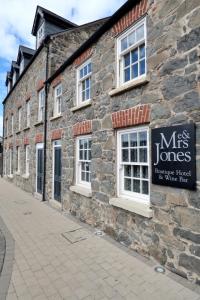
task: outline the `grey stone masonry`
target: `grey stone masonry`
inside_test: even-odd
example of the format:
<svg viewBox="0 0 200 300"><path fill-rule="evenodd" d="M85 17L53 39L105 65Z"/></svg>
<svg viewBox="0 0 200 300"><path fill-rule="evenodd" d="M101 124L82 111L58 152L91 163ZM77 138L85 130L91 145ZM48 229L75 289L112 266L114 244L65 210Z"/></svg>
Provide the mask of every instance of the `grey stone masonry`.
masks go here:
<svg viewBox="0 0 200 300"><path fill-rule="evenodd" d="M75 215L82 221L104 231L121 243L145 256L154 258L169 269L198 283L200 279L200 165L200 87L199 83L200 65L200 32L199 21L200 3L196 0L179 0L175 1L149 0L146 17L147 43L147 75L144 81L140 81L137 85L122 89L117 88L117 73L116 40L118 36L112 28L108 30L90 47L90 51L85 54L91 61L92 66L91 87L91 101L85 106L76 108L77 90L77 60L68 66L57 78L57 82L62 84L62 94L61 115L57 118L52 118L54 103L55 81L50 85L48 94L46 192L47 200L59 205L53 198L53 140L61 139L62 150L61 203L62 208ZM119 208L111 203L111 199L117 199L117 134L118 130L113 128L112 117L113 113L134 108L139 105L151 108L149 122L145 122L145 127L152 128L195 122L196 126L196 145L197 189L193 191L150 184L150 201L148 209L149 216L132 211L127 208ZM37 91L37 82L45 78L45 63L46 53L44 48L22 80L6 102L5 111L6 117L12 111L16 113L17 108L21 102L26 100L26 93L31 94L31 124L36 123L38 106ZM91 134L91 192L89 193L74 189L76 185L76 138L73 131L74 125L81 124L86 120L92 125ZM80 31L74 28L68 37L67 32L51 38L50 49L49 75L53 73L67 57L71 55L81 42L89 37L83 29L76 41L76 32ZM31 174L27 180L18 175L14 175L13 182L27 191L34 193L35 189L36 168L35 139L36 134L43 134L43 125L31 126L30 130L15 134L5 140L6 150L12 142L14 150L18 140L22 141L27 134L30 141L31 148L30 165ZM25 160L23 151L21 162ZM22 107L24 117L24 103Z"/></svg>

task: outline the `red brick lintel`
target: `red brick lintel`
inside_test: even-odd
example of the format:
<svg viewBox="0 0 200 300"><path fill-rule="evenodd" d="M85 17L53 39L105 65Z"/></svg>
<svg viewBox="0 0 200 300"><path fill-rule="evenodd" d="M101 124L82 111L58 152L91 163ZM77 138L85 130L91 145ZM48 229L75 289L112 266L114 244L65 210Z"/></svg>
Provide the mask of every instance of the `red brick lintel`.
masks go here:
<svg viewBox="0 0 200 300"><path fill-rule="evenodd" d="M62 138L63 133L63 129L55 129L57 130L53 130L51 133L51 140L53 141L54 140L58 140Z"/></svg>
<svg viewBox="0 0 200 300"><path fill-rule="evenodd" d="M81 64L85 62L85 61L91 57L93 49L92 51L92 48L88 48L87 50L82 53L79 57L75 59L74 64L76 67L80 66Z"/></svg>
<svg viewBox="0 0 200 300"><path fill-rule="evenodd" d="M76 123L73 127L73 134L74 138L76 136L82 135L89 134L92 132L92 122L91 120L87 120L79 123Z"/></svg>
<svg viewBox="0 0 200 300"><path fill-rule="evenodd" d="M140 125L145 124L150 122L150 105L146 104L145 105L141 105L125 110L120 111L113 113L112 114L112 122L113 128L122 128L131 126L136 125Z"/></svg>
<svg viewBox="0 0 200 300"><path fill-rule="evenodd" d="M42 143L43 141L43 134L41 133L37 133L35 136L35 143L37 144L38 143Z"/></svg>
<svg viewBox="0 0 200 300"><path fill-rule="evenodd" d="M114 35L120 34L122 32L126 29L146 13L148 8L147 9L147 4L148 0L142 0L135 6L126 14L113 26L112 31Z"/></svg>
<svg viewBox="0 0 200 300"><path fill-rule="evenodd" d="M25 146L31 144L29 142L29 138L27 137L25 137L24 140L24 144Z"/></svg>

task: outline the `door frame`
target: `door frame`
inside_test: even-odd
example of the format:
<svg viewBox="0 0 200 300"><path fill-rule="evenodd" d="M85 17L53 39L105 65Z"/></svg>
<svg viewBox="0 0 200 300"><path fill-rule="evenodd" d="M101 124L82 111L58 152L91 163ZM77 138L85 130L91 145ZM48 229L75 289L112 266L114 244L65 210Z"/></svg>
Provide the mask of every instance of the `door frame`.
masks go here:
<svg viewBox="0 0 200 300"><path fill-rule="evenodd" d="M61 202L57 201L54 197L54 185L55 165L54 166L55 160L55 148L62 148L61 141L62 140L56 140L54 141L53 142L52 157L52 200L57 202L59 205L59 203L62 204L62 199L61 197Z"/></svg>
<svg viewBox="0 0 200 300"><path fill-rule="evenodd" d="M44 144L43 143L40 143L36 144L36 179L35 190L38 195L37 188L37 180L38 166L37 168L38 164L38 150L40 149L44 149Z"/></svg>

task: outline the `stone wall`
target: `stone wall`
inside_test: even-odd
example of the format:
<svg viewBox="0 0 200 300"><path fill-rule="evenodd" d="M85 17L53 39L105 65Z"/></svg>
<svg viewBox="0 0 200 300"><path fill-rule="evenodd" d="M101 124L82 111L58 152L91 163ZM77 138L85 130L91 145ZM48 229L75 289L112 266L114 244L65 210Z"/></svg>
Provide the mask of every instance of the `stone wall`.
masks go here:
<svg viewBox="0 0 200 300"><path fill-rule="evenodd" d="M116 87L116 77L115 36L113 28L102 36L96 44L92 46L92 54L91 59L93 68L92 79L92 104L87 107L74 111L76 99L76 64L71 65L62 74L63 95L62 118L48 122L48 162L47 169L52 171L52 143L50 137L51 131L59 128L63 130L62 143L62 200L64 208L83 221L102 229L120 242L146 256L151 256L172 270L190 278L200 278L200 206L199 202L200 196L199 149L200 117L199 112L200 106L199 91L199 55L200 29L198 19L200 10L199 1L166 1L157 0L149 2L149 8L147 18L147 45L148 83L143 84L115 95L109 96L110 92ZM110 205L109 199L116 196L116 136L117 130L113 129L112 113L127 110L134 108L139 105L149 105L151 113L149 128L195 122L197 131L197 190L192 192L175 188L151 185L151 204L153 212L153 218L147 218ZM73 135L74 125L84 121L92 121L92 197L89 198L71 191L69 187L75 184L75 139ZM52 173L48 171L48 198L52 199ZM49 96L49 111L53 106L53 89L51 86Z"/></svg>
<svg viewBox="0 0 200 300"><path fill-rule="evenodd" d="M115 27L104 34L97 43L92 46L91 59L93 68L92 79L92 102L90 106L77 110L73 110L76 100L76 63L67 68L57 82L62 82L63 91L62 114L60 118L52 119L54 89L51 85L48 97L48 132L47 155L47 199L52 200L52 141L56 138L62 139L62 201L64 208L84 222L102 229L118 241L146 256L151 256L169 268L189 278L200 279L200 184L200 172L199 153L200 145L199 54L200 35L199 18L200 8L198 0L180 0L176 1L148 0L147 27L147 47L148 82L120 93L109 95L116 87ZM154 217L149 218L115 207L109 203L110 198L116 197L116 138L117 130L113 126L112 114L116 112L135 109L138 105L147 105L150 109L149 128L186 123L193 121L196 123L197 149L197 190L193 192L174 188L151 185L150 199ZM11 142L15 150L16 145L21 143L23 148L24 138L28 138L31 145L31 176L26 180L21 176L14 176L13 181L24 189L35 193L35 143L43 140L43 125L33 126L36 121L38 100L37 99L37 83L45 79L45 50L43 50L12 93L5 105L5 115L9 117L13 110L16 116L17 107L21 105L24 112L24 104L28 93L31 98L31 129L7 138L5 145L8 149ZM71 191L69 187L75 184L75 140L73 130L77 124L85 121L92 125L92 197L86 197ZM75 30L69 47L63 46L65 39L62 32L57 42L53 40L50 49L50 74L78 47ZM89 36L85 33L85 39ZM122 123L124 114L122 113Z"/></svg>
<svg viewBox="0 0 200 300"><path fill-rule="evenodd" d="M36 187L36 143L42 143L44 136L44 126L43 122L38 123L38 91L43 88L46 77L46 65L47 51L44 47L26 72L26 73L18 83L11 93L4 106L5 115L5 119L8 119L8 136L5 137L4 150L6 161L4 159L4 166L7 165L7 176L9 172L9 149L13 147L13 168L14 172L13 176L9 176L6 178L25 190L34 194ZM105 20L101 20L90 24L84 25L79 28L52 35L49 45L49 75L57 67L81 45ZM30 177L24 176L25 170L25 145L30 144ZM31 113L30 124L31 124L30 128L26 128L26 101L30 99L30 109ZM16 173L17 162L16 161L16 146L20 146L21 150L20 162L21 168L20 174ZM22 107L21 127L21 131L18 131L18 107ZM14 135L11 134L11 115L14 114Z"/></svg>

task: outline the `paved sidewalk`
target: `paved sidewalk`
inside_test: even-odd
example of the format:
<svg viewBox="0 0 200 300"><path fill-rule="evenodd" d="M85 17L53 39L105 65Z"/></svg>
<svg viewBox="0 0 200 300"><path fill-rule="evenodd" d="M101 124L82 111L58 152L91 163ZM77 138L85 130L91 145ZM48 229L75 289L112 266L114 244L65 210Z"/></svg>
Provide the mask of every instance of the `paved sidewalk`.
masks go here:
<svg viewBox="0 0 200 300"><path fill-rule="evenodd" d="M41 300L50 299L55 300L59 299L80 300L107 300L111 299L116 300L120 299L133 300L200 300L200 296L197 292L199 287L193 286L194 291L186 287L191 285L184 281L178 282L170 278L168 274L164 275L155 273L153 265L148 264L137 255L131 255L124 249L109 241L109 238L94 236L94 230L87 227L66 214L62 214L44 203L38 201L28 194L1 179L0 184L0 214L15 240L15 257L10 285L7 300L16 299L22 299L26 300L33 299ZM73 243L77 238L85 237L86 239ZM181 282L185 282L185 286Z"/></svg>

